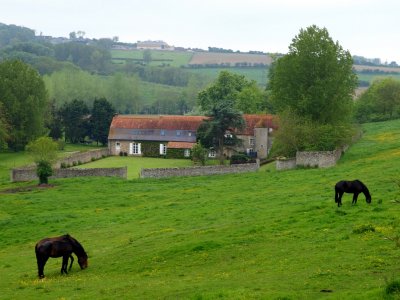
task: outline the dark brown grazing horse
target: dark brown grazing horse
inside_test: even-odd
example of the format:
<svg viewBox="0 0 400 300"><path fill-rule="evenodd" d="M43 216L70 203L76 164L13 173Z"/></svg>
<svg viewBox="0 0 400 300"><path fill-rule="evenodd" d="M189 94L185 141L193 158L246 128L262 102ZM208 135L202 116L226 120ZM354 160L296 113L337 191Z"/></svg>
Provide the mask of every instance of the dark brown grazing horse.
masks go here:
<svg viewBox="0 0 400 300"><path fill-rule="evenodd" d="M353 197L352 204L356 204L358 196L360 193L364 193L366 200L367 203L371 203L371 196L369 191L365 184L363 183L359 180L356 180L352 181L339 181L335 186L335 201L338 205L338 207L342 205L342 201L341 200L344 192L345 193L353 193Z"/></svg>
<svg viewBox="0 0 400 300"><path fill-rule="evenodd" d="M36 256L38 268L38 274L39 278L44 278L44 267L49 257L55 258L59 257L63 257L61 270L61 274L67 274L68 261L71 257L71 262L69 268L71 270L74 259L72 255L73 252L78 258L78 262L82 270L88 267L88 257L84 249L80 243L75 239L68 234L62 236L50 238L46 238L41 240L36 244L35 249Z"/></svg>

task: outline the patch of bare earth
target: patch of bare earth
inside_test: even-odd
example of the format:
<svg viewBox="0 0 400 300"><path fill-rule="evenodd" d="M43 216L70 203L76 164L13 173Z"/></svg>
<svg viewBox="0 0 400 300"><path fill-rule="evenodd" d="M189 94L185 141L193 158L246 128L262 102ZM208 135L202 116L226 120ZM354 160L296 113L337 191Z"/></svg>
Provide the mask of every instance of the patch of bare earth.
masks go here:
<svg viewBox="0 0 400 300"><path fill-rule="evenodd" d="M11 188L0 191L0 193L4 193L2 194L8 193L12 194L13 193L26 192L30 192L30 191L46 189L55 187L51 184L37 184L39 185L34 185L21 187Z"/></svg>

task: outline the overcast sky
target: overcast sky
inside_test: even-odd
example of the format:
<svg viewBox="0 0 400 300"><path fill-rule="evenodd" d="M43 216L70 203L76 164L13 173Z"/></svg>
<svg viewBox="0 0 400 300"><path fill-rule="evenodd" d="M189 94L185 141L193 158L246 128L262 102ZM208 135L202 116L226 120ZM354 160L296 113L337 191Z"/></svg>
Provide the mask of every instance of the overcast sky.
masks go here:
<svg viewBox="0 0 400 300"><path fill-rule="evenodd" d="M121 42L136 42L140 40L163 40L171 45L205 49L209 46L245 51L252 50L287 53L289 45L300 29L314 24L328 29L330 36L353 55L359 55L371 58L381 58L382 62L395 61L400 64L400 0L235 0L70 0L0 0L0 23L20 25L36 30L37 34L68 37L71 31L84 31L87 38L118 37Z"/></svg>

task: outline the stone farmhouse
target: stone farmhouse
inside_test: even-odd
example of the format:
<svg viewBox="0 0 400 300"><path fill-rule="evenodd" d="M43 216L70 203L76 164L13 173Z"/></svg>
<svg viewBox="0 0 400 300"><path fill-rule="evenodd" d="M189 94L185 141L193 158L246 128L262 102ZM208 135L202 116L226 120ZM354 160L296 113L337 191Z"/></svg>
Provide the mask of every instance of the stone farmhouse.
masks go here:
<svg viewBox="0 0 400 300"><path fill-rule="evenodd" d="M153 41L147 40L149 41L138 41L137 44L137 49L147 50L145 49L152 50L166 50L173 51L174 49L174 47L167 44L166 42L162 41Z"/></svg>
<svg viewBox="0 0 400 300"><path fill-rule="evenodd" d="M196 141L197 130L201 123L208 117L202 116L160 115L115 115L110 126L108 141L109 151L110 155L121 155L138 156L159 157L166 156L172 158L177 158L190 157L192 148ZM247 126L243 130L234 132L241 141L241 145L224 149L224 153L228 158L233 154L240 152L245 152L254 157L262 158L266 158L271 147L272 143L271 133L276 127L272 115L252 115L247 114L243 115ZM215 151L210 151L209 156L215 158ZM227 131L227 135L231 134Z"/></svg>

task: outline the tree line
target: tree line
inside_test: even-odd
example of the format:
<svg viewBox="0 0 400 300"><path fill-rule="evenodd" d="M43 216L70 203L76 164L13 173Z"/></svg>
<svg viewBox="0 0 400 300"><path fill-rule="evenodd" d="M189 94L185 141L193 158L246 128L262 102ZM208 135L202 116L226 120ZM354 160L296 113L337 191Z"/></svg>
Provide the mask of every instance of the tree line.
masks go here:
<svg viewBox="0 0 400 300"><path fill-rule="evenodd" d="M267 89L263 90L254 81L248 80L243 76L225 71L221 72L213 84L207 87L201 85L195 80L190 79L180 91L168 90L156 91L152 86L146 92L156 94L154 103L145 103L141 97L143 84L138 75L126 73L116 73L112 76L104 76L72 67L48 74L43 77L35 69L19 60L4 61L0 66L0 146L16 150L23 149L28 142L47 133L56 138L64 137L67 141L75 143L88 138L100 143L106 143L106 133L113 113L178 114L207 114L217 117L219 113L231 113L232 118L237 113L275 113L279 115L280 129L276 136L276 154L291 155L298 150L331 150L335 147L346 142L351 135L354 119L361 122L385 120L400 117L399 81L394 79L381 80L374 83L354 104L353 93L358 80L352 69L353 60L349 52L343 50L339 44L332 41L327 30L312 26L299 32L291 44L287 55L277 58L271 67ZM204 143L218 148L222 141L211 137L221 131L217 125L210 123L203 128ZM19 42L15 49L45 54L52 50ZM98 123L95 118L99 106L108 113L107 118L103 116L103 135L99 135ZM69 49L63 56L73 60L72 54L79 47ZM69 66L75 66L71 61Z"/></svg>
<svg viewBox="0 0 400 300"><path fill-rule="evenodd" d="M115 111L111 103L104 98L94 99L91 108L82 100L74 100L64 103L61 107L57 108L54 102L49 99L43 80L37 71L28 65L18 60L0 62L0 149L8 148L15 151L23 150L28 143L40 137L48 135L54 139L64 139L69 142L74 143L82 142L87 138L101 144L106 144L110 123Z"/></svg>

